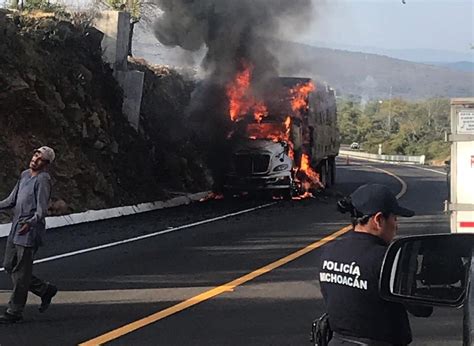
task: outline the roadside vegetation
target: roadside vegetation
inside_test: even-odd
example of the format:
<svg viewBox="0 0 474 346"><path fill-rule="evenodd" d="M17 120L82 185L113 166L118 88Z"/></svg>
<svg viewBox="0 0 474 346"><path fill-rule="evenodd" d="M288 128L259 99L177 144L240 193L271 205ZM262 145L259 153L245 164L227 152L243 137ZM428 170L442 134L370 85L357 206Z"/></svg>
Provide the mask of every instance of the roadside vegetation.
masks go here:
<svg viewBox="0 0 474 346"><path fill-rule="evenodd" d="M382 100L372 101L364 105L357 100L346 98L338 100L338 119L342 142L347 143L357 142L361 144L363 150L372 153L378 153L379 144L382 144L382 153L387 154L414 155L426 155L426 160L442 161L449 157L450 151L449 143L445 142L445 132L450 130L450 99L437 98L421 101L411 102L400 99Z"/></svg>

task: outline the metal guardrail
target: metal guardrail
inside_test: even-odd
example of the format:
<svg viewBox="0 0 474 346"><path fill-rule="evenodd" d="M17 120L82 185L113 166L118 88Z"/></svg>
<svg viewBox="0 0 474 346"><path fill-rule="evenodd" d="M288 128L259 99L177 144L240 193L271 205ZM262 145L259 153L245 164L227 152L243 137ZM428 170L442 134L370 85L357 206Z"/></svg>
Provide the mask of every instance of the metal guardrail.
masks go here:
<svg viewBox="0 0 474 346"><path fill-rule="evenodd" d="M364 159L387 162L393 162L410 164L414 164L425 165L425 155L417 156L393 155L384 155L372 154L363 152L348 150L339 150L339 157L345 156Z"/></svg>

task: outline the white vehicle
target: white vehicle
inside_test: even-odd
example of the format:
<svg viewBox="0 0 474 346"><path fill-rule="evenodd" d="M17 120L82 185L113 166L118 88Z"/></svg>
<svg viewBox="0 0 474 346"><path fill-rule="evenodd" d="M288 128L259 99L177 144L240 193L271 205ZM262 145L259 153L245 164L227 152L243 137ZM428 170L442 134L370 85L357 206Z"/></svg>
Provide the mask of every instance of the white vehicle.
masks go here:
<svg viewBox="0 0 474 346"><path fill-rule="evenodd" d="M360 148L360 147L359 143L355 142L354 142L350 145L350 149L355 150L359 150Z"/></svg>
<svg viewBox="0 0 474 346"><path fill-rule="evenodd" d="M474 233L474 98L456 98L451 100L451 133L448 139L452 142L451 151L450 174L450 200L448 205L448 209L451 213L451 233L467 232Z"/></svg>

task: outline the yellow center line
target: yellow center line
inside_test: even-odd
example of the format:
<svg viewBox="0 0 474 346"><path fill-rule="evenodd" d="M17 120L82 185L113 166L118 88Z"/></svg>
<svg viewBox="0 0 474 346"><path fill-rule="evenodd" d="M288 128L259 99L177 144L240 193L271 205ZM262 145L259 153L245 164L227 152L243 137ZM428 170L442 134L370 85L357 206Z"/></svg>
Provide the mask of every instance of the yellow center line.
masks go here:
<svg viewBox="0 0 474 346"><path fill-rule="evenodd" d="M287 256L245 275L227 283L204 292L189 299L136 321L118 328L88 341L81 343L80 346L100 345L111 341L142 328L174 314L224 293L234 290L235 288L288 263L324 245L351 230L352 226L347 226Z"/></svg>
<svg viewBox="0 0 474 346"><path fill-rule="evenodd" d="M163 310L131 323L118 328L88 341L83 342L78 346L83 346L100 345L111 341L142 328L181 311L222 294L226 292L232 291L237 287L288 263L320 247L346 233L352 229L351 224L329 235L324 238L305 247L287 256L243 276L225 284L211 289L189 299ZM407 192L407 185L405 181L392 172L377 167L369 166L368 167L378 170L391 176L398 180L403 187L396 197L400 198Z"/></svg>

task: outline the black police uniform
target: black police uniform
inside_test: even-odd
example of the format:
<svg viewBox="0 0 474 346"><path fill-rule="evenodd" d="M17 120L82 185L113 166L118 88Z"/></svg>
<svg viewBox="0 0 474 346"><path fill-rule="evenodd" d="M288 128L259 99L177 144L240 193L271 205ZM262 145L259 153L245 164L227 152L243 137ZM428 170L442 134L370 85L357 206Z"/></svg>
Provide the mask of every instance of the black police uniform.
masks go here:
<svg viewBox="0 0 474 346"><path fill-rule="evenodd" d="M380 343L367 342L363 341L359 344L390 345L408 345L412 340L412 336L406 309L402 304L385 301L380 298L378 287L380 272L387 245L382 239L371 234L352 231L343 238L328 245L323 249L320 259L320 275L319 279L329 319L329 323L335 334L330 344L351 344L350 342L344 343L343 339L355 340L368 339Z"/></svg>

